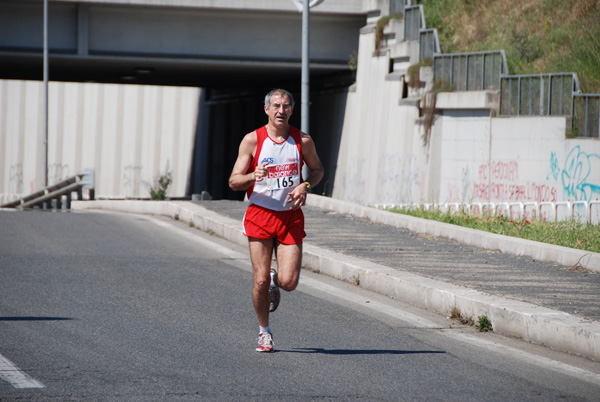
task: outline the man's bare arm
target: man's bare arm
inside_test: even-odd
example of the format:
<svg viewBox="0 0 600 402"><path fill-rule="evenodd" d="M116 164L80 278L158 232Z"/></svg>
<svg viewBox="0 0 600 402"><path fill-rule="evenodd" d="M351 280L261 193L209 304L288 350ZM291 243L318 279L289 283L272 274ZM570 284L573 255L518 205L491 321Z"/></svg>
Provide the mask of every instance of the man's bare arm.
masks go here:
<svg viewBox="0 0 600 402"><path fill-rule="evenodd" d="M302 143L304 160L311 173L307 180L312 187L316 186L322 179L324 175L324 169L317 153L316 148L314 142L311 137L307 134L303 134L302 139Z"/></svg>
<svg viewBox="0 0 600 402"><path fill-rule="evenodd" d="M255 151L257 141L255 131L246 135L241 142L239 148L238 156L229 179L229 185L232 190L237 191L245 190L251 186L254 182L258 180L257 174L253 172L248 173L248 169L252 160L254 151Z"/></svg>
<svg viewBox="0 0 600 402"><path fill-rule="evenodd" d="M238 156L229 179L229 185L232 190L237 191L246 190L256 182L262 181L267 173L267 167L268 163L264 163L256 167L254 172L248 172L248 169L253 159L257 144L257 137L256 132L251 132L244 137L240 145Z"/></svg>
<svg viewBox="0 0 600 402"><path fill-rule="evenodd" d="M309 135L302 133L302 142L303 158L306 165L310 171L310 176L305 181L309 183L310 187L316 186L321 180L324 174L324 170L317 153L316 148L312 139ZM300 183L290 194L288 199L288 203L291 203L291 209L296 209L305 205L308 190L308 186L304 183Z"/></svg>

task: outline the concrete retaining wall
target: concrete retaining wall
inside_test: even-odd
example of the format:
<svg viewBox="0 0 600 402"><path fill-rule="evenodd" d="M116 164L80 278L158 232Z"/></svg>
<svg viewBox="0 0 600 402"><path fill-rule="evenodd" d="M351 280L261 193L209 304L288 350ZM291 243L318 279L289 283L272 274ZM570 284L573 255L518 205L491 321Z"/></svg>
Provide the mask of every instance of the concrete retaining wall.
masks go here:
<svg viewBox="0 0 600 402"><path fill-rule="evenodd" d="M415 123L418 116L418 109L411 105L399 106L399 102L402 88L402 81L385 81L389 66L389 58L385 56L374 57L374 34L364 34L360 36L356 87L354 92L349 93L347 103L333 194L334 198L362 204L381 202L385 200L394 201L426 198L426 183L417 178L428 177L422 170L427 169L426 156L420 143L419 130Z"/></svg>
<svg viewBox="0 0 600 402"><path fill-rule="evenodd" d="M165 172L168 166L172 172L173 180L169 196L185 196L191 164L201 90L197 88L51 82L49 86L48 183L53 184L86 168L95 167L96 197L148 197L148 191L157 176ZM43 116L43 83L34 81L0 80L0 194L28 194L43 187L44 179L43 155L44 149Z"/></svg>
<svg viewBox="0 0 600 402"><path fill-rule="evenodd" d="M357 81L353 92L349 94L333 194L334 198L361 204L393 204L418 202L463 202L588 201L600 199L600 142L596 139L566 139L567 117L542 117L494 118L490 117L497 105L497 91L440 93L437 100L437 111L429 141L423 141L424 125L423 110L418 108L423 104L424 89L430 87L430 83L422 82L421 88L414 91L404 89L405 71L390 71L391 58L403 56L399 53L404 49L406 58L411 57L405 42L392 44L385 51L375 52L374 30L367 27L362 30L359 43ZM597 207L591 212L600 215Z"/></svg>
<svg viewBox="0 0 600 402"><path fill-rule="evenodd" d="M488 201L517 202L522 201L549 202L583 200L597 200L600 196L600 141L589 139L565 139L566 119L562 117L522 117L518 118L456 117L443 115L436 124L441 126L441 181L439 198L430 200L438 202L455 202Z"/></svg>

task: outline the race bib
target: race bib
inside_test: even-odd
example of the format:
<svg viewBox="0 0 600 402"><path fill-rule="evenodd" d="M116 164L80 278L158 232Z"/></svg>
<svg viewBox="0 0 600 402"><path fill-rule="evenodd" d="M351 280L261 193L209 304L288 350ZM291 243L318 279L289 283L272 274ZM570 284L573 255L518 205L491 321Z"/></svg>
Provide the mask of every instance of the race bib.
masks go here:
<svg viewBox="0 0 600 402"><path fill-rule="evenodd" d="M267 176L266 180L268 188L272 190L280 190L292 187L299 183L299 179L300 175L297 163L285 164L271 165L267 166Z"/></svg>

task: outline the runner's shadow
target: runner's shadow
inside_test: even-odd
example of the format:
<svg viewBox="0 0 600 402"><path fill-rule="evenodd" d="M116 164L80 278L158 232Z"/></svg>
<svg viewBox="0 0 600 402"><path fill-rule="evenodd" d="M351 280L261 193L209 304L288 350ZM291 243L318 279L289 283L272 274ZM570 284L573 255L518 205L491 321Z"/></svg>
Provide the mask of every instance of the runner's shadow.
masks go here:
<svg viewBox="0 0 600 402"><path fill-rule="evenodd" d="M33 316L31 317L0 317L0 321L55 321L70 320L74 320L73 318L63 317L37 317Z"/></svg>
<svg viewBox="0 0 600 402"><path fill-rule="evenodd" d="M297 353L325 354L330 355L397 355L420 354L444 354L447 352L441 351L431 351L427 350L419 351L399 350L377 349L335 349L313 348L295 348L292 350L276 350L276 352Z"/></svg>

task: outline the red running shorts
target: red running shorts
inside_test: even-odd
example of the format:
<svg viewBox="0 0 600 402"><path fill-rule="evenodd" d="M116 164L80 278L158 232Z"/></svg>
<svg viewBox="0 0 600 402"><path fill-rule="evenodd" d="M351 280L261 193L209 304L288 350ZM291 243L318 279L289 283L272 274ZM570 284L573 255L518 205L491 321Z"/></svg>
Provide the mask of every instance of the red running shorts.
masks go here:
<svg viewBox="0 0 600 402"><path fill-rule="evenodd" d="M243 221L244 235L248 237L263 239L273 238L283 244L291 245L294 244L302 244L306 234L304 230L304 216L301 209L282 211L276 211L268 209L252 204L250 204L246 211Z"/></svg>

